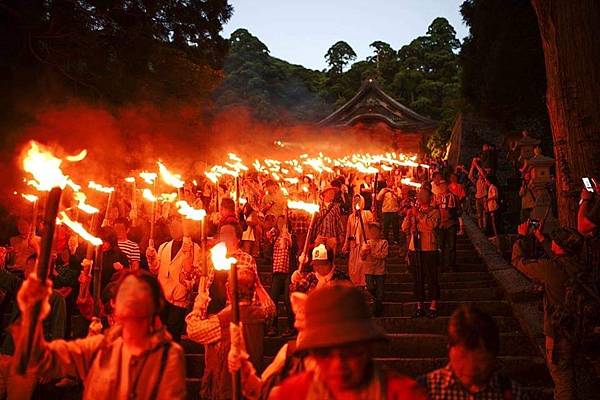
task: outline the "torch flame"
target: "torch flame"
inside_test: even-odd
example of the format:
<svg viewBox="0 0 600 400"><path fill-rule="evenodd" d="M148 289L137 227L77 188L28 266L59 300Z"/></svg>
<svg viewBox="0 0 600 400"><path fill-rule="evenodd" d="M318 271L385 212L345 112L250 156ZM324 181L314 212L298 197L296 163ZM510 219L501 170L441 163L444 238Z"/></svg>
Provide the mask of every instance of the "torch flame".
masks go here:
<svg viewBox="0 0 600 400"><path fill-rule="evenodd" d="M401 181L401 183L405 185L410 186L417 188L421 188L422 185L420 183L412 181L410 178L402 178Z"/></svg>
<svg viewBox="0 0 600 400"><path fill-rule="evenodd" d="M140 172L139 175L147 184L153 184L157 177L157 174L153 172L142 171L144 172Z"/></svg>
<svg viewBox="0 0 600 400"><path fill-rule="evenodd" d="M37 142L31 141L29 144L29 148L23 161L23 166L24 170L32 175L34 179L28 182L41 191L49 191L55 187L59 187L63 189L67 185L68 177L63 174L60 168L61 160L48 151L41 148Z"/></svg>
<svg viewBox="0 0 600 400"><path fill-rule="evenodd" d="M89 242L94 246L98 246L102 245L102 240L94 236L85 230L85 229L81 224L70 219L68 215L62 210L57 218L57 223L59 224L63 223L85 240Z"/></svg>
<svg viewBox="0 0 600 400"><path fill-rule="evenodd" d="M211 258L213 265L216 270L229 270L232 264L234 264L238 261L235 258L227 257L227 248L225 242L218 242L214 247L210 249L211 254Z"/></svg>
<svg viewBox="0 0 600 400"><path fill-rule="evenodd" d="M103 193L110 193L114 192L115 189L112 187L107 187L97 183L94 181L89 181L88 186L90 188Z"/></svg>
<svg viewBox="0 0 600 400"><path fill-rule="evenodd" d="M83 192L77 192L73 194L78 203L77 207L82 211L88 214L94 214L99 212L99 209L96 208L90 205L85 202L87 197L86 196Z"/></svg>
<svg viewBox="0 0 600 400"><path fill-rule="evenodd" d="M156 202L157 200L157 199L153 194L150 189L145 188L143 191L143 198L150 201L151 202Z"/></svg>
<svg viewBox="0 0 600 400"><path fill-rule="evenodd" d="M31 194L21 194L22 197L26 200L32 203L36 202L38 200L38 196Z"/></svg>
<svg viewBox="0 0 600 400"><path fill-rule="evenodd" d="M67 156L65 157L67 161L74 162L78 162L82 160L86 157L88 153L86 149L84 149L79 153L75 155L71 156Z"/></svg>
<svg viewBox="0 0 600 400"><path fill-rule="evenodd" d="M185 201L178 201L176 204L179 213L184 216L188 219L196 221L203 221L206 216L206 211L203 209L196 209L192 207Z"/></svg>
<svg viewBox="0 0 600 400"><path fill-rule="evenodd" d="M313 214L319 212L319 205L317 204L312 203L308 203L301 201L288 200L288 204L287 202L289 208L294 209L302 210L309 213Z"/></svg>
<svg viewBox="0 0 600 400"><path fill-rule="evenodd" d="M125 181L129 183L135 183L135 177L128 177L124 178Z"/></svg>
<svg viewBox="0 0 600 400"><path fill-rule="evenodd" d="M166 167L166 166L159 161L157 163L159 167L160 174L164 182L169 185L178 189L184 187L184 181L181 180L181 176L176 174L171 173Z"/></svg>

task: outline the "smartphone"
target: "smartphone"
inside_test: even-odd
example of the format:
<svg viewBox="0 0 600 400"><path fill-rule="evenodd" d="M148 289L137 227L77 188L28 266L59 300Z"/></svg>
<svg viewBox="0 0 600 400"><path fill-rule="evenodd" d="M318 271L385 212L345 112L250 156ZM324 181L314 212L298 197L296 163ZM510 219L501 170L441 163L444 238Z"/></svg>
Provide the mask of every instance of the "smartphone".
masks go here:
<svg viewBox="0 0 600 400"><path fill-rule="evenodd" d="M585 187L588 192L594 192L594 188L592 184L591 179L587 177L583 177L582 180Z"/></svg>

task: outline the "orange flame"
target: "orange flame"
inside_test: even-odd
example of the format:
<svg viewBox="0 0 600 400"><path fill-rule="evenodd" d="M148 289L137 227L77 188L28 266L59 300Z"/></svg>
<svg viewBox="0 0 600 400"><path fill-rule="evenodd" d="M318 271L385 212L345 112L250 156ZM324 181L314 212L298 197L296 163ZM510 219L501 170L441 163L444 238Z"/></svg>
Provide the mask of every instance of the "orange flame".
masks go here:
<svg viewBox="0 0 600 400"><path fill-rule="evenodd" d="M227 248L225 242L220 242L210 249L211 257L213 265L216 270L229 270L231 267L231 265L237 263L237 260L235 258L227 257Z"/></svg>
<svg viewBox="0 0 600 400"><path fill-rule="evenodd" d="M179 213L184 216L188 219L196 221L203 221L206 216L206 211L203 209L196 209L192 207L185 201L178 201L176 204Z"/></svg>
<svg viewBox="0 0 600 400"><path fill-rule="evenodd" d="M57 217L57 223L60 224L64 223L67 226L74 232L85 240L89 242L94 246L98 246L102 245L102 240L94 236L85 230L85 229L81 224L70 219L68 215L62 210Z"/></svg>
<svg viewBox="0 0 600 400"><path fill-rule="evenodd" d="M78 162L82 160L86 157L88 153L86 149L84 149L79 153L75 155L71 156L67 156L65 157L67 161L74 162Z"/></svg>
<svg viewBox="0 0 600 400"><path fill-rule="evenodd" d="M288 200L287 204L289 208L294 209L302 210L308 213L313 214L319 212L319 205L317 204L312 203L308 203L301 201Z"/></svg>
<svg viewBox="0 0 600 400"><path fill-rule="evenodd" d="M94 214L99 212L99 209L90 205L85 202L87 197L84 192L77 192L75 193L74 194L75 200L79 201L78 202L77 208L84 212L88 214Z"/></svg>
<svg viewBox="0 0 600 400"><path fill-rule="evenodd" d="M145 188L142 193L143 193L143 198L150 201L151 202L156 202L157 200L157 199L153 194L150 189Z"/></svg>
<svg viewBox="0 0 600 400"><path fill-rule="evenodd" d="M26 200L32 203L38 201L38 196L31 194L21 194L22 197Z"/></svg>
<svg viewBox="0 0 600 400"><path fill-rule="evenodd" d="M402 184L413 187L417 188L421 188L422 184L413 181L409 178L402 178L401 181Z"/></svg>
<svg viewBox="0 0 600 400"><path fill-rule="evenodd" d="M29 148L23 161L23 166L24 170L33 176L33 180L27 182L41 191L49 191L56 186L62 189L67 185L68 177L64 175L60 168L62 161L50 152L41 148L41 146L36 142L32 140L29 144Z"/></svg>
<svg viewBox="0 0 600 400"><path fill-rule="evenodd" d="M147 184L153 184L157 177L157 174L153 172L142 171L144 172L140 172L139 175Z"/></svg>
<svg viewBox="0 0 600 400"><path fill-rule="evenodd" d="M114 192L115 189L112 187L107 187L97 183L94 181L89 181L88 186L90 188L98 191L104 193L110 193Z"/></svg>
<svg viewBox="0 0 600 400"><path fill-rule="evenodd" d="M159 161L156 163L158 164L161 177L165 183L171 186L179 189L184 186L184 181L182 181L180 175L171 173L166 167L166 166Z"/></svg>
<svg viewBox="0 0 600 400"><path fill-rule="evenodd" d="M128 177L124 178L125 182L131 183L135 183L135 177Z"/></svg>

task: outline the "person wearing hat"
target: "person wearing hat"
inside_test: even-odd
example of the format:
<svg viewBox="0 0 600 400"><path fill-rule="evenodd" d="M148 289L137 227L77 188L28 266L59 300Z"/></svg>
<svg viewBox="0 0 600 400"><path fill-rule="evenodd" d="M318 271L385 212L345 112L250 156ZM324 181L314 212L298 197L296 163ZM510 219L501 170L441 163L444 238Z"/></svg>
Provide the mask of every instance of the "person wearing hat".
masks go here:
<svg viewBox="0 0 600 400"><path fill-rule="evenodd" d="M312 369L288 378L277 388L272 391L270 399L300 400L357 399L402 399L406 400L426 399L426 395L413 379L380 368L375 365L373 358L374 343L386 340L385 334L372 318L362 290L349 285L337 284L315 290L308 297L306 304L306 320L303 335L299 340L296 351L309 354L315 361L316 366Z"/></svg>
<svg viewBox="0 0 600 400"><path fill-rule="evenodd" d="M311 263L312 271L308 272L302 272L295 270L291 277L291 283L289 288L289 292L299 292L308 293L314 289L323 287L337 281L351 281L346 273L337 269L334 263L334 254L332 249L328 248L324 244L320 244L313 249Z"/></svg>
<svg viewBox="0 0 600 400"><path fill-rule="evenodd" d="M555 385L555 400L577 399L577 387L581 385L576 380L574 343L570 342L567 338L560 334L553 320L554 311L562 305L565 300L567 282L570 276L576 274L584 268L580 265L577 255L581 249L583 241L582 237L577 231L567 228L560 228L553 232L549 241L542 232L542 226L532 229L531 223L528 221L518 226L518 234L522 237L515 242L512 253L512 265L529 278L542 282L544 289L544 330L548 368ZM527 259L524 238L531 234L539 241L550 258Z"/></svg>

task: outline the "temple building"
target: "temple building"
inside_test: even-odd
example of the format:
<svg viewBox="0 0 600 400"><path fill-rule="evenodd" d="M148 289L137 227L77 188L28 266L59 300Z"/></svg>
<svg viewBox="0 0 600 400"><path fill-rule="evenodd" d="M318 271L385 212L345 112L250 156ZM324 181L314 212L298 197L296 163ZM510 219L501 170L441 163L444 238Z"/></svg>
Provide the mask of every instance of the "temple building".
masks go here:
<svg viewBox="0 0 600 400"><path fill-rule="evenodd" d="M319 122L320 126L334 127L342 130L347 129L354 131L358 130L363 134L373 139L380 139L390 142L396 151L407 153L424 154L429 137L436 131L438 123L413 111L399 102L383 91L375 79L371 78L365 80L357 94L349 101L334 112Z"/></svg>

